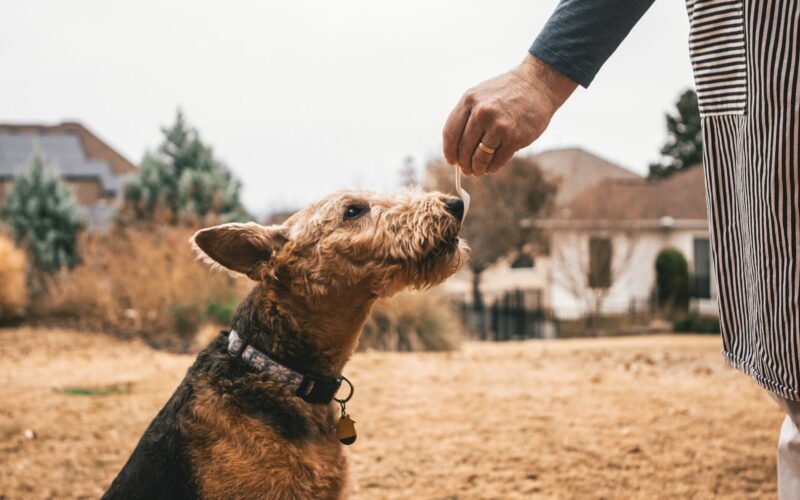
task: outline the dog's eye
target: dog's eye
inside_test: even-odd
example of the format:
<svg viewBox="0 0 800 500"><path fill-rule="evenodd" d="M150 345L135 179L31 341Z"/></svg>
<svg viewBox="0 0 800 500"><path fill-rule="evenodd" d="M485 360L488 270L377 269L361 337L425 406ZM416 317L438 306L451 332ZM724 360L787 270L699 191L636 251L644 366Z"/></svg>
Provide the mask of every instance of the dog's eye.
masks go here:
<svg viewBox="0 0 800 500"><path fill-rule="evenodd" d="M344 217L346 220L350 220L355 219L359 217L365 213L368 209L368 207L361 205L352 205L348 206L345 212Z"/></svg>

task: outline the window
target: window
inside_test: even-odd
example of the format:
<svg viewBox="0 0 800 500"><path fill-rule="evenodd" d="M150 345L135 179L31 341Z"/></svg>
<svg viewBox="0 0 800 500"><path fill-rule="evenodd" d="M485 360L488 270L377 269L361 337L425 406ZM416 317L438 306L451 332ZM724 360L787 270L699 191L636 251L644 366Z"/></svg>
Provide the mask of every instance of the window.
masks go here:
<svg viewBox="0 0 800 500"><path fill-rule="evenodd" d="M590 288L609 288L611 285L611 275L612 245L611 240L607 238L591 237L589 243L589 274L588 279Z"/></svg>
<svg viewBox="0 0 800 500"><path fill-rule="evenodd" d="M521 268L534 268L534 260L529 254L524 252L520 252L512 262L510 267L514 269Z"/></svg>
<svg viewBox="0 0 800 500"><path fill-rule="evenodd" d="M696 298L711 298L710 259L710 247L708 238L695 238L693 248L693 260L694 264L693 279L693 288L692 295Z"/></svg>

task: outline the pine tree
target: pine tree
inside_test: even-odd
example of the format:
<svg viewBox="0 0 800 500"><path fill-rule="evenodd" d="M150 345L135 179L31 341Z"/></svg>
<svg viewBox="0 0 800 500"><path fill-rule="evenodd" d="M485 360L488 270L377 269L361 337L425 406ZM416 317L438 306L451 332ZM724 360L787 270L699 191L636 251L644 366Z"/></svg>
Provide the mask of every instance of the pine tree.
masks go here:
<svg viewBox="0 0 800 500"><path fill-rule="evenodd" d="M681 94L676 104L677 114L666 114L666 123L668 135L668 139L661 149L662 159L657 163L651 164L649 170L649 177L654 179L667 177L678 171L691 167L702 162L702 136L701 123L695 90L689 89Z"/></svg>
<svg viewBox="0 0 800 500"><path fill-rule="evenodd" d="M33 258L35 266L41 271L52 272L64 267L72 267L77 263L78 237L83 225L76 201L72 193L55 172L46 169L41 153L35 152L28 170L17 176L4 206L0 211L0 216L7 223L16 242L27 248Z"/></svg>
<svg viewBox="0 0 800 500"><path fill-rule="evenodd" d="M187 221L215 221L228 222L247 218L247 214L240 201L240 184L226 165L215 157L210 146L203 143L197 130L188 124L182 112L178 109L175 122L172 126L162 128L164 140L155 153L148 152L143 159L138 177L126 186L120 218L123 222L146 221L157 221L175 224Z"/></svg>
<svg viewBox="0 0 800 500"><path fill-rule="evenodd" d="M417 178L417 171L413 157L409 155L404 160L399 172L401 187L411 188L419 185L419 182Z"/></svg>

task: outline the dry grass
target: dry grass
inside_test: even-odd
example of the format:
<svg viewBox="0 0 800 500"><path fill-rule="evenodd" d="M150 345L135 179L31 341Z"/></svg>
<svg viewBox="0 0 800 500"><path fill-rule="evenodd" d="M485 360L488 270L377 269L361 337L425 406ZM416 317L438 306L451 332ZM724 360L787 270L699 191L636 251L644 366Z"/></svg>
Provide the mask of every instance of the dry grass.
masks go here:
<svg viewBox="0 0 800 500"><path fill-rule="evenodd" d="M367 350L371 349L402 352L417 351L445 351L457 348L460 344L462 327L455 313L453 305L442 293L434 290L420 292L402 292L390 298L378 301L373 308L358 345L360 350Z"/></svg>
<svg viewBox="0 0 800 500"><path fill-rule="evenodd" d="M24 251L16 247L11 240L0 234L0 322L14 319L23 315L28 302L28 296L26 280L27 266L27 260Z"/></svg>
<svg viewBox="0 0 800 500"><path fill-rule="evenodd" d="M442 353L358 353L345 371L358 390L348 409L357 421L359 440L349 449L353 498L461 498L640 498L644 499L775 498L774 447L782 415L766 394L743 375L722 365L717 336L665 336L655 337L465 344L461 351ZM145 428L177 385L193 357L150 350L141 343L69 331L17 329L0 331L0 492L8 498L96 498L117 472ZM33 430L36 439L25 438L25 430Z"/></svg>
<svg viewBox="0 0 800 500"><path fill-rule="evenodd" d="M47 292L34 312L39 317L61 320L75 319L85 325L122 334L142 334L152 340L173 338L188 339L196 332L203 322L206 309L210 303L235 301L243 296L251 285L247 279L236 279L223 272L214 272L197 260L188 242L193 230L160 227L148 231L132 229L119 230L103 236L87 236L81 244L82 263L74 269L57 275L48 283Z"/></svg>

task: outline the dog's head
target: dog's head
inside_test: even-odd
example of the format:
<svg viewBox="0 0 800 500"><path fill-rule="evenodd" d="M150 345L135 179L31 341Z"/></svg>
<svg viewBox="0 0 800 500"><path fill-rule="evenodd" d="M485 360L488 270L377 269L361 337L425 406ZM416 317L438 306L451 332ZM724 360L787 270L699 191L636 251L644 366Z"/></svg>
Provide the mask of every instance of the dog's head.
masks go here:
<svg viewBox="0 0 800 500"><path fill-rule="evenodd" d="M270 281L292 293L313 298L332 293L346 293L348 289L366 290L377 297L390 295L406 287L423 288L438 284L457 271L466 260L468 253L467 245L458 237L464 208L461 200L438 193L408 191L391 195L378 195L366 192L344 191L332 195L296 213L282 225L264 227L254 223L221 225L197 231L191 241L198 253L205 259L258 281Z"/></svg>

